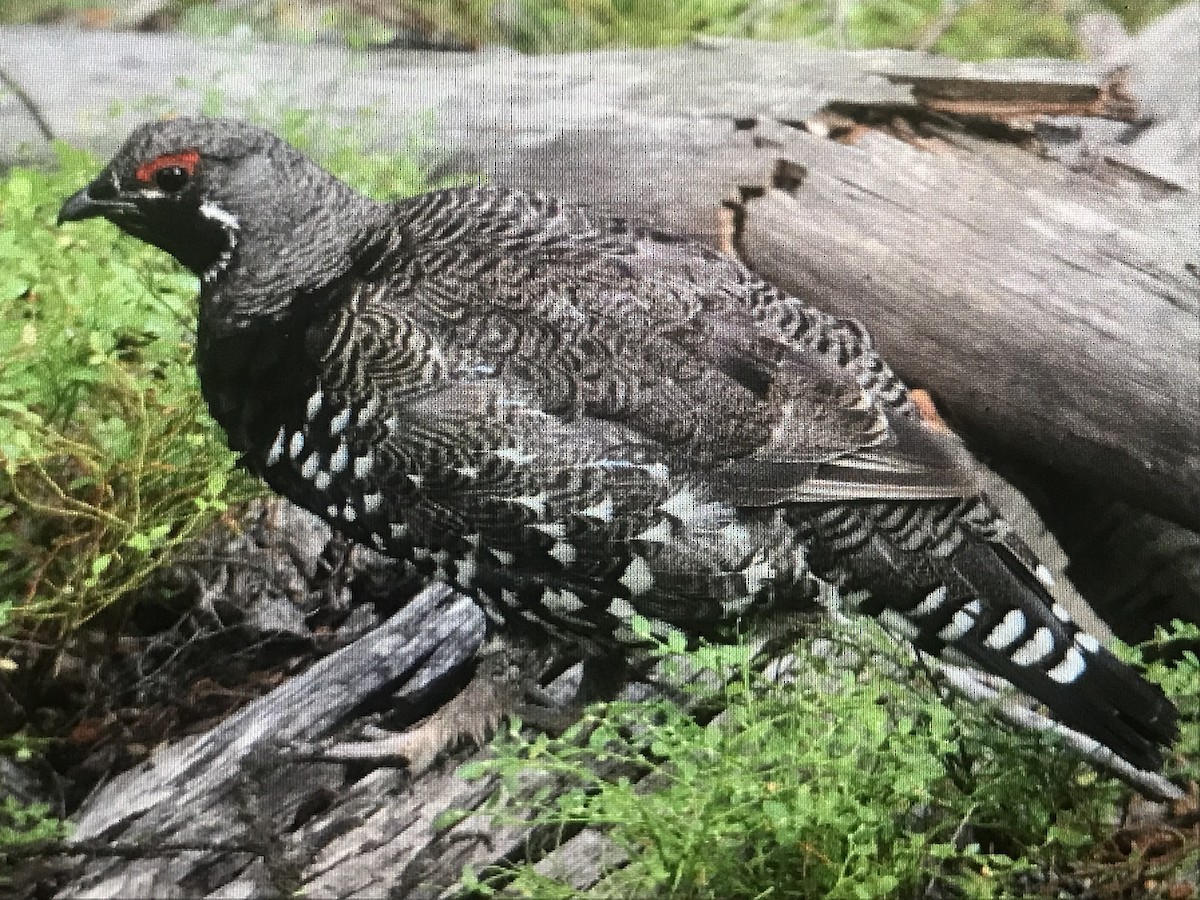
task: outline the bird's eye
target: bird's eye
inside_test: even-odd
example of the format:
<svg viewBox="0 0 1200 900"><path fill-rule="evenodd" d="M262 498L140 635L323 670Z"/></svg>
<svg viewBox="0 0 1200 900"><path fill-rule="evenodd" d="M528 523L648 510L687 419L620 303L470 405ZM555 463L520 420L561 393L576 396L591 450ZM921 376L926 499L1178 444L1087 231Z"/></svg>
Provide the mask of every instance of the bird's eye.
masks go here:
<svg viewBox="0 0 1200 900"><path fill-rule="evenodd" d="M190 173L183 166L174 165L161 168L155 172L154 178L156 186L166 192L175 192L183 188L189 179Z"/></svg>
<svg viewBox="0 0 1200 900"><path fill-rule="evenodd" d="M196 150L190 149L177 152L159 155L141 164L134 173L134 180L144 186L154 185L166 194L180 191L195 173L200 163L200 153Z"/></svg>

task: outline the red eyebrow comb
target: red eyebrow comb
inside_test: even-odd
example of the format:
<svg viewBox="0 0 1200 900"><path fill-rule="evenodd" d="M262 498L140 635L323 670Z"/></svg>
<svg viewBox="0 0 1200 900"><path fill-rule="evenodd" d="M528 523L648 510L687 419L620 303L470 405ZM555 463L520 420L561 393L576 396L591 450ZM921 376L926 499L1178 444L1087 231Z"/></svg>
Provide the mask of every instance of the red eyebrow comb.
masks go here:
<svg viewBox="0 0 1200 900"><path fill-rule="evenodd" d="M199 162L200 156L197 150L190 149L175 153L163 154L139 166L134 175L139 182L147 183L153 180L156 173L162 169L176 166L183 168L190 176Z"/></svg>

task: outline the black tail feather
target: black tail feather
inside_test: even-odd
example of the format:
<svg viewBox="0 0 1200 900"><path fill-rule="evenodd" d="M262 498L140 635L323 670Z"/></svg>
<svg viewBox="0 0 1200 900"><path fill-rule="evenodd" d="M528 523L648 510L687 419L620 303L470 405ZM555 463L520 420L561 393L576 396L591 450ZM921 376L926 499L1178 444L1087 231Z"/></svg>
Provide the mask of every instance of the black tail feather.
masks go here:
<svg viewBox="0 0 1200 900"><path fill-rule="evenodd" d="M1100 743L1134 767L1155 772L1164 764L1163 750L1178 737L1178 712L1161 689L1145 680L1134 668L1120 661L1075 622L1067 610L1055 601L1041 579L1048 576L1028 550L1004 532L958 519L953 507L931 504L922 514L909 507L893 516L891 507L863 504L858 529L840 535L824 529L818 516L799 520L813 540L810 562L818 575L838 579L845 588L870 592L858 611L883 618L885 625L909 638L917 648L959 666L966 665L1000 677L1046 706L1048 717Z"/></svg>
<svg viewBox="0 0 1200 900"><path fill-rule="evenodd" d="M1046 705L1055 719L1099 741L1136 767L1157 770L1163 763L1162 749L1178 736L1178 712L1159 687L1148 682L1083 631L1016 559L1009 559L1001 546L978 539L968 539L951 559L957 574L985 600L971 630L949 645L981 667L997 674ZM1041 648L1036 643L1022 656L1019 651L1030 644L1039 628L1051 637L1050 651L1038 661L1030 662ZM1012 610L1018 611L1024 627L1000 630Z"/></svg>

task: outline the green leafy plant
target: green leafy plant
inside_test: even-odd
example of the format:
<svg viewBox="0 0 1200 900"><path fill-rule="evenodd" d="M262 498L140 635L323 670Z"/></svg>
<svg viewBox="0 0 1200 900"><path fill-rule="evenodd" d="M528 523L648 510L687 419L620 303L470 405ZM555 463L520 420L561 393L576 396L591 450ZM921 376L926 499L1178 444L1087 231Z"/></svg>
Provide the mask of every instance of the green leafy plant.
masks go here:
<svg viewBox="0 0 1200 900"><path fill-rule="evenodd" d="M1123 787L1063 749L1051 735L999 728L984 707L932 694L929 678L875 623L858 622L852 631L833 625L798 645L792 679L767 679L744 647L708 647L684 654L675 640L660 645L661 652L683 662L682 670L705 676L691 682L689 709L664 700L599 706L559 739L522 737L516 725L497 743L495 759L465 767L466 776L497 776L502 787L487 810L500 821L530 821L554 842L586 827L601 828L619 849L625 863L610 870L586 896L873 898L921 896L931 882L973 898L1014 896L1013 881L1024 873L1061 871L1085 857L1105 834ZM465 872L465 888L474 894L540 897L578 896L568 882L553 877L553 866L517 864L477 875ZM1150 669L1172 691L1197 691L1200 671L1194 657ZM726 710L706 722L705 708Z"/></svg>
<svg viewBox="0 0 1200 900"><path fill-rule="evenodd" d="M319 36L340 35L351 47L385 43L408 34L424 35L459 45L507 44L526 52L558 52L606 47L674 45L702 35L779 40L799 39L851 47L928 47L936 52L971 59L1027 55L1076 56L1080 49L1072 28L1084 14L1111 11L1134 31L1188 0L1073 0L864 0L795 0L786 3L757 0L558 0L443 0L437 3L400 0L388 4L302 3L255 2L232 5L193 0L176 0L157 11L159 20L200 35L225 34L237 30L271 40L311 41ZM112 4L85 0L0 0L0 22L28 22L87 16L100 23L114 19Z"/></svg>
<svg viewBox="0 0 1200 900"><path fill-rule="evenodd" d="M1171 622L1169 628L1157 628L1154 638L1134 649L1118 642L1113 649L1118 656L1134 664L1145 664L1147 678L1161 686L1181 712L1180 737L1175 744L1179 750L1166 774L1185 780L1200 781L1200 671L1200 625L1176 619Z"/></svg>
<svg viewBox="0 0 1200 900"><path fill-rule="evenodd" d="M44 804L23 804L12 797L5 797L0 800L0 872L4 866L6 854L31 846L61 840L67 836L69 825L49 814L49 807Z"/></svg>
<svg viewBox="0 0 1200 900"><path fill-rule="evenodd" d="M6 527L0 537L0 599L16 624L50 623L59 632L70 629L144 581L168 552L214 521L234 498L249 496L255 489L234 471L233 459L203 409L189 355L196 282L162 254L95 222L59 231L53 219L64 197L92 177L99 165L90 156L59 145L57 171L46 173L23 169L11 170L0 186L0 355L6 362L0 377L0 506Z"/></svg>

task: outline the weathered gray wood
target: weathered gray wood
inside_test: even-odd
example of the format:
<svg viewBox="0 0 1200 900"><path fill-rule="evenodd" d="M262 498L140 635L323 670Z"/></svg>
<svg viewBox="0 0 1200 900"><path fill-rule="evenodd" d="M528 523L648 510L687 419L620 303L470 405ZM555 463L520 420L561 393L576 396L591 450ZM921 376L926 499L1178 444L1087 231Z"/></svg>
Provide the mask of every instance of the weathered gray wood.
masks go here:
<svg viewBox="0 0 1200 900"><path fill-rule="evenodd" d="M147 763L104 784L80 809L71 842L97 854L83 877L61 896L163 896L155 886L182 885L220 887L257 858L269 858L273 834L318 792L341 787L340 766L287 758L291 746L319 741L360 704L389 685L400 683L397 697L415 694L469 662L483 637L484 617L476 605L439 584L425 590L381 627L316 664L199 737L163 749ZM110 841L124 856L103 858L102 850ZM132 861L122 857L135 854L140 842L147 858Z"/></svg>

